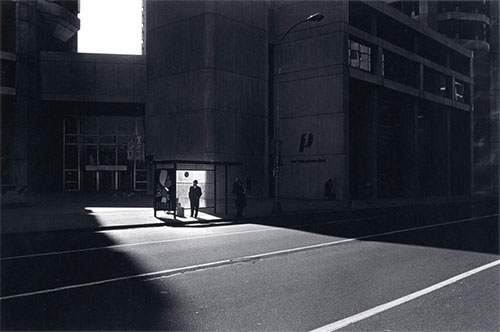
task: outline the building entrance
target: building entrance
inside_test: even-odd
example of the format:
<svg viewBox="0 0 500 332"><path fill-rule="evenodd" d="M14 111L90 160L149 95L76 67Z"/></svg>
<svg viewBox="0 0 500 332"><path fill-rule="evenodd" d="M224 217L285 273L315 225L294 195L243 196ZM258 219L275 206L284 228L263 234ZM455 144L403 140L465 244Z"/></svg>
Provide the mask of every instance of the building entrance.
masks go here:
<svg viewBox="0 0 500 332"><path fill-rule="evenodd" d="M144 161L144 136L143 121L142 117L125 117L111 116L89 117L67 115L64 121L64 166L63 175L64 191L86 191L90 192L101 191L145 191L147 187L147 176L146 165Z"/></svg>

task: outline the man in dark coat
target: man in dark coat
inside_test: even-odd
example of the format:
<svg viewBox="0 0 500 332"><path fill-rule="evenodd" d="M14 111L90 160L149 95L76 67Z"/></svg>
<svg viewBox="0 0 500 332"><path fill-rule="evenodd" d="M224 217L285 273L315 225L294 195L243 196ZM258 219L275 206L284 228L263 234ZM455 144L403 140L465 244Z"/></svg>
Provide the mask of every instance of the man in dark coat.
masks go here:
<svg viewBox="0 0 500 332"><path fill-rule="evenodd" d="M199 207L199 200L202 194L201 188L196 184L198 184L197 180L193 180L193 186L190 187L189 192L189 196L191 208L191 217L197 218Z"/></svg>
<svg viewBox="0 0 500 332"><path fill-rule="evenodd" d="M246 205L246 198L245 191L241 182L238 177L236 178L233 184L232 192L236 197L236 217L242 217L243 211L243 209Z"/></svg>
<svg viewBox="0 0 500 332"><path fill-rule="evenodd" d="M331 177L325 184L325 189L324 193L328 200L332 200L333 198L332 191L333 185Z"/></svg>

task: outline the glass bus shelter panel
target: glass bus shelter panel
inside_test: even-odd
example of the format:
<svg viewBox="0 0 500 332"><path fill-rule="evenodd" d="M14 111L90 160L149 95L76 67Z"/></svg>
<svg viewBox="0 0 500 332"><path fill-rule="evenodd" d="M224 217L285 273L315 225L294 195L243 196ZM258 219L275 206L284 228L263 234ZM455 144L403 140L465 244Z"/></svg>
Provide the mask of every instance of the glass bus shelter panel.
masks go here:
<svg viewBox="0 0 500 332"><path fill-rule="evenodd" d="M188 208L190 207L189 190L192 185L194 180L198 180L198 185L202 191L202 195L200 199L200 208L214 208L214 191L215 187L214 182L214 170L202 170L182 169L178 169L176 173L177 191L177 195L179 202L182 207Z"/></svg>

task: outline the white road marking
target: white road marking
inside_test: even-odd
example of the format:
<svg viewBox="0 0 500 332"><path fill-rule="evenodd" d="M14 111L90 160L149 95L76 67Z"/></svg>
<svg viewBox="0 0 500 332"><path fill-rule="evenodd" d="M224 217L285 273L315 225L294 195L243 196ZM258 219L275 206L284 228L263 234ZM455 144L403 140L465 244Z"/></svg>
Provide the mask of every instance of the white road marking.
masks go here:
<svg viewBox="0 0 500 332"><path fill-rule="evenodd" d="M197 270L232 264L286 254L321 248L354 241L376 237L383 235L399 233L420 229L439 226L478 219L482 219L494 216L498 216L498 214L493 215L483 216L438 224L419 227L370 235L356 238L351 238L335 241L300 247L282 250L259 254L239 257L220 261L206 263L184 267L140 274L121 277L86 283L66 286L50 289L43 290L0 297L0 301L10 299L29 296L49 293L71 289L79 288L97 285L114 282L160 275L164 274L181 273Z"/></svg>
<svg viewBox="0 0 500 332"><path fill-rule="evenodd" d="M118 248L145 245L154 244L183 241L190 240L197 240L207 238L217 237L222 236L235 235L258 232L276 230L279 228L265 228L263 229L251 230L245 231L225 233L182 238L152 241L141 242L115 245L89 248L60 251L44 253L33 254L14 256L6 257L2 257L0 260L10 260L26 258L38 257L54 255L74 253L92 251L108 249L113 249Z"/></svg>
<svg viewBox="0 0 500 332"><path fill-rule="evenodd" d="M492 262L443 281L431 286L381 305L375 307L357 314L335 322L318 328L311 331L312 332L329 332L338 330L347 326L378 314L427 294L449 285L463 279L471 276L487 269L500 265L500 259Z"/></svg>
<svg viewBox="0 0 500 332"><path fill-rule="evenodd" d="M78 249L41 253L33 254L21 255L6 257L1 257L0 260L9 260L29 258L64 254L77 253L84 252L119 248L123 247L127 247L163 243L174 242L216 237L220 236L235 235L258 232L270 231L275 230L282 229L272 226L267 226L266 228L262 228L254 230L236 232L220 233L216 234L182 238L162 240L141 242L124 244L107 246L95 247ZM327 222L328 223L321 223L316 225L328 224L345 221L353 220L357 221L375 219L374 216L370 218L345 219ZM307 223L302 225L298 225L290 228L298 228L307 226Z"/></svg>

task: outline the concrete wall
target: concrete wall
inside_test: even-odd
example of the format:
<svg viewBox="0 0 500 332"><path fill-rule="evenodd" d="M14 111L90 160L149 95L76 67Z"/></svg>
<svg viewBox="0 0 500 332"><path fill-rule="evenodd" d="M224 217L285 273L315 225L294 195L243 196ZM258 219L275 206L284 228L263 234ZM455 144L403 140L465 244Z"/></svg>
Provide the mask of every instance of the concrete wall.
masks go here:
<svg viewBox="0 0 500 332"><path fill-rule="evenodd" d="M490 17L491 21L490 30L490 86L490 103L491 115L490 130L491 150L492 154L491 159L491 181L493 191L499 193L500 179L499 175L500 165L500 133L499 129L500 125L500 2L491 1L490 4Z"/></svg>
<svg viewBox="0 0 500 332"><path fill-rule="evenodd" d="M2 186L8 185L15 188L15 192L25 192L24 188L31 188L30 179L33 175L33 167L37 162L37 146L39 141L38 118L38 92L39 88L38 81L38 46L37 29L38 20L35 2L17 2L15 10L12 14L14 22L10 28L15 30L13 35L15 42L16 63L15 78L15 93L12 97L14 101L7 105L3 104L7 108L2 108ZM2 204L8 203L8 199L3 196Z"/></svg>
<svg viewBox="0 0 500 332"><path fill-rule="evenodd" d="M306 22L296 27L276 48L276 68L281 68L281 74L279 78L280 138L282 142L282 165L280 169L280 196L285 197L318 198L324 197L324 183L331 177L336 183L337 199L344 199L347 186L347 135L345 123L347 119L348 105L348 81L347 70L345 66L346 56L347 36L343 22L347 22L348 8L347 2L318 2L283 3L275 5L272 11L272 30L278 39L295 23L301 21L311 14L320 12L326 17L320 22Z"/></svg>
<svg viewBox="0 0 500 332"><path fill-rule="evenodd" d="M267 100L267 5L263 2L240 1L230 2L191 1L187 2L153 2L147 2L147 41L146 110L147 154L155 159L169 159L231 161L241 162L244 166L238 169L231 168L230 178L237 176L251 176L256 182L256 192L261 193L265 191L265 163Z"/></svg>
<svg viewBox="0 0 500 332"><path fill-rule="evenodd" d="M145 65L143 56L131 55L116 55L94 54L51 52L40 52L40 74L41 88L40 95L41 99L46 101L121 102L132 102L139 103L145 101Z"/></svg>

